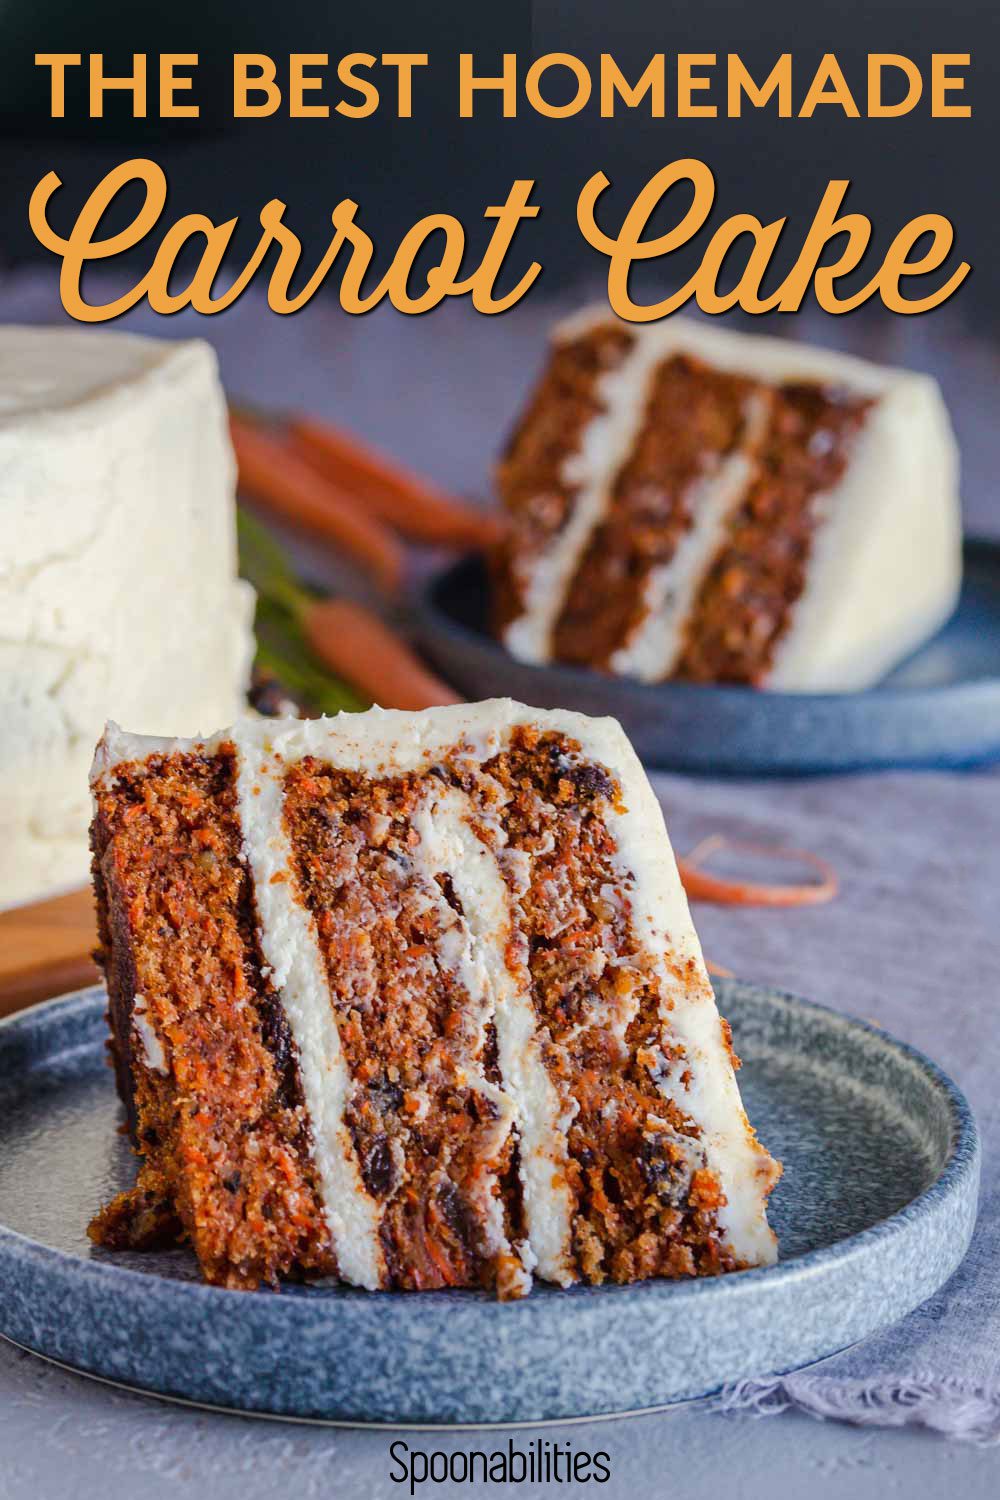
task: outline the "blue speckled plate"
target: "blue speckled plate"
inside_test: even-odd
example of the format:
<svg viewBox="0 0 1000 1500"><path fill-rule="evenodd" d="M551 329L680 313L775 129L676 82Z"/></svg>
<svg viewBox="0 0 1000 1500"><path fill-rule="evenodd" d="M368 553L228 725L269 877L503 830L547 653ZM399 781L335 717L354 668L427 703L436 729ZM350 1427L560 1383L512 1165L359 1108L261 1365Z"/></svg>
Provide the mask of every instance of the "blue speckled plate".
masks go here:
<svg viewBox="0 0 1000 1500"><path fill-rule="evenodd" d="M1000 760L1000 544L971 540L965 544L965 582L957 611L941 632L875 689L856 694L786 694L683 683L648 685L576 668L531 666L514 660L487 631L488 588L481 560L464 561L434 581L419 602L417 614L420 643L442 673L471 699L503 695L540 707L562 707L619 718L647 766L711 774L802 774L904 766L955 767Z"/></svg>
<svg viewBox="0 0 1000 1500"><path fill-rule="evenodd" d="M89 1217L134 1172L104 1054L103 990L87 990L0 1023L0 1335L76 1369L149 1392L226 1408L314 1420L395 1423L525 1422L650 1409L710 1392L730 1380L798 1367L844 1348L909 1312L949 1277L966 1251L976 1214L979 1151L974 1123L961 1093L928 1060L877 1030L789 996L733 981L718 985L744 1064L741 1080L751 1119L786 1169L772 1204L783 1256L778 1266L708 1281L536 1291L521 1302L504 1305L481 1293L371 1294L325 1286L246 1295L202 1285L189 1253L111 1254L91 1249L84 1230Z"/></svg>

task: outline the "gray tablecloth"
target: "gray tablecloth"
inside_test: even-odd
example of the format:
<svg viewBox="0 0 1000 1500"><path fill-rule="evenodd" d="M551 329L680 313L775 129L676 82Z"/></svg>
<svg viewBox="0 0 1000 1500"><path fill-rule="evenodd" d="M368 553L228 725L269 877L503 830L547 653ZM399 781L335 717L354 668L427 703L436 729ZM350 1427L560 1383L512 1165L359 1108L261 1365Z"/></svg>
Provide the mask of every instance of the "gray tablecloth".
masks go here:
<svg viewBox="0 0 1000 1500"><path fill-rule="evenodd" d="M1000 1111L995 1076L1000 1047L1000 909L1000 774L887 774L820 780L725 783L656 777L675 844L681 851L711 832L811 849L831 859L842 878L842 894L830 907L788 912L700 908L695 915L708 954L743 977L767 981L875 1022L932 1055L966 1090L982 1130L985 1160L982 1212L972 1251L949 1285L897 1327L813 1371L749 1383L723 1393L716 1406L771 1415L795 1407L819 1415L888 1426L915 1422L977 1442L1000 1441ZM351 320L316 302L301 316L279 320L246 296L223 318L157 320L144 311L114 325L175 336L202 334L216 342L229 388L243 399L331 414L459 491L483 493L499 433L512 416L538 358L551 310L537 300L502 318L484 320L457 306L418 319L386 314ZM945 321L926 319L826 322L811 332L869 354L936 370L946 387L964 448L966 517L971 530L1000 532L992 484L999 443L995 430L998 353ZM0 318L12 321L50 321L60 316L52 278L0 278ZM27 1404L43 1398L47 1380L39 1367L0 1350L0 1393Z"/></svg>

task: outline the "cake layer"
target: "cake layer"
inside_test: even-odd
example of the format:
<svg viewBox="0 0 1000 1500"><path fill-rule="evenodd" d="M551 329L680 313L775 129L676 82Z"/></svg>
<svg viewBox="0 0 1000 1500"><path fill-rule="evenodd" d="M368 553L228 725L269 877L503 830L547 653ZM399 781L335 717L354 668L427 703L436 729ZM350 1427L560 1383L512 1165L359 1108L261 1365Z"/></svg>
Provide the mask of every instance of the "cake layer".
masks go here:
<svg viewBox="0 0 1000 1500"><path fill-rule="evenodd" d="M531 444L523 445L515 499L506 462L497 477L511 523L494 575L507 580L495 618L498 632L512 653L526 661L580 663L654 682L672 676L805 691L840 691L869 686L940 624L954 606L961 574L956 448L938 391L932 380L786 341L731 333L709 324L674 319L632 331L622 358L601 383L603 411L573 433L576 446L591 453L585 495L568 488L547 533L532 532L522 520L548 491L573 472L573 454L554 472L534 468ZM603 313L581 315L556 331L552 367L570 350L585 364L620 325ZM544 375L518 431L543 431L556 413Z"/></svg>
<svg viewBox="0 0 1000 1500"><path fill-rule="evenodd" d="M228 744L210 755L193 748L116 768L114 780L96 790L93 836L95 882L115 1042L116 1068L132 1121L135 1142L145 1159L136 1193L107 1207L94 1232L106 1246L139 1248L188 1233L207 1279L248 1286L298 1268L328 1273L336 1268L325 1221L298 1064L282 1000L272 984L258 942L252 884L242 860L237 756Z"/></svg>
<svg viewBox="0 0 1000 1500"><path fill-rule="evenodd" d="M86 775L94 743L108 717L115 716L145 732L202 733L240 714L252 648L250 591L236 579L235 474L215 358L208 346L197 341L170 342L88 330L0 327L0 517L6 539L0 567L0 906L85 882L88 868Z"/></svg>
<svg viewBox="0 0 1000 1500"><path fill-rule="evenodd" d="M96 868L118 1061L138 1077L138 1139L145 1158L137 1191L104 1214L94 1233L141 1216L157 1193L190 1235L208 1276L238 1285L312 1268L326 1256L344 1279L365 1287L495 1286L504 1297L526 1291L532 1271L555 1283L717 1273L774 1259L764 1206L777 1169L755 1139L740 1105L725 1022L720 1022L656 800L618 724L500 702L407 714L376 711L324 721L245 722L208 742L158 742L108 729L94 765ZM129 809L163 798L186 809L184 782L224 783L241 850L224 867L232 889L246 889L252 909L241 1014L282 1013L300 1096L302 1129L291 1165L321 1202L325 1228L304 1253L292 1235L281 1254L247 1251L234 1227L232 1265L202 1256L181 1157L165 1122L181 1068L187 1112L218 1140L217 1097L191 1099L189 1043L174 1022L179 1011L228 1006L225 979L202 968L196 919L140 928L133 886L121 883L122 837L131 846ZM176 862L178 810L153 861ZM226 1174L230 1153L201 1151ZM142 1137L156 1098L155 1141Z"/></svg>

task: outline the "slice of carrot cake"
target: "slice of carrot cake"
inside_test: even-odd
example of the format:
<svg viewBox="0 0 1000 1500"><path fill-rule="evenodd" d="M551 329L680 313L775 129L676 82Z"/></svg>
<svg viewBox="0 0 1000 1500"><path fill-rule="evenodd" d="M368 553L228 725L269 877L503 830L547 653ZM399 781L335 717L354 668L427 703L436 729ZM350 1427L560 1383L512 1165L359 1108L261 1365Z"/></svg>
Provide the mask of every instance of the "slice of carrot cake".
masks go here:
<svg viewBox="0 0 1000 1500"><path fill-rule="evenodd" d="M560 662L653 681L731 682L788 691L848 691L872 685L941 625L956 603L962 569L956 445L934 380L788 340L752 336L681 318L635 328L618 322L605 311L581 314L558 328L546 368L510 440L497 474L509 528L493 559L495 627L511 654L532 663Z"/></svg>
<svg viewBox="0 0 1000 1500"><path fill-rule="evenodd" d="M324 720L246 721L205 741L156 740L106 728L92 770L94 874L118 1082L142 1162L136 1186L98 1213L90 1234L101 1245L133 1248L188 1238L208 1281L247 1289L288 1276L331 1275L364 1288L494 1287L504 1297L525 1293L533 1275L560 1285L713 1274L772 1262L777 1250L764 1210L779 1169L756 1139L741 1106L727 1024L719 1018L657 800L618 723L497 701L409 714L378 710Z"/></svg>

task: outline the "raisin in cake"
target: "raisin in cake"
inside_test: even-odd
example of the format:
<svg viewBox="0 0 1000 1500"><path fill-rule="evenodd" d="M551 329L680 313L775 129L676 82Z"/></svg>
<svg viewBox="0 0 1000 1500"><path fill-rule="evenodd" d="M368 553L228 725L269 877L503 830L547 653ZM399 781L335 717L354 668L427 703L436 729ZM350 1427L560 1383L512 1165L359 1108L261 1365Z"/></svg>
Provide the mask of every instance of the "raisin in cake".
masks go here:
<svg viewBox="0 0 1000 1500"><path fill-rule="evenodd" d="M581 315L558 328L547 366L517 425L499 469L499 484L510 526L494 561L494 614L498 634L514 656L533 663L562 662L655 681L670 678L738 683L789 691L847 691L872 685L943 623L956 602L961 563L956 447L934 380L785 340L744 335L680 318L637 329L601 313Z"/></svg>
<svg viewBox="0 0 1000 1500"><path fill-rule="evenodd" d="M240 715L252 649L250 589L236 578L235 471L215 356L201 341L172 342L87 329L4 327L0 329L0 817L0 906L87 882L88 865L86 776L95 741L111 716L147 733L204 733Z"/></svg>
<svg viewBox="0 0 1000 1500"><path fill-rule="evenodd" d="M532 1274L561 1285L714 1274L772 1262L777 1249L764 1210L779 1169L756 1139L741 1106L727 1026L718 1013L656 798L618 723L497 701L414 713L375 710L318 721L245 721L205 742L148 740L108 727L94 761L94 872L118 1078L142 1161L137 1186L104 1209L91 1228L98 1243L134 1247L188 1237L209 1281L244 1288L290 1276L333 1274L363 1288L495 1287L504 1298L527 1291Z"/></svg>

